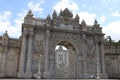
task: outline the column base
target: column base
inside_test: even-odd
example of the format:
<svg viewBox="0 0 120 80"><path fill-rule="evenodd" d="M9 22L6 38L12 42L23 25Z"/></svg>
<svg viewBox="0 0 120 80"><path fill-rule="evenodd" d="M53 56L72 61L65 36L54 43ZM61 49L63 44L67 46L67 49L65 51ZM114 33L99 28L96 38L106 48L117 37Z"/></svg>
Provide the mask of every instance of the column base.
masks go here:
<svg viewBox="0 0 120 80"><path fill-rule="evenodd" d="M89 73L84 73L83 76L84 79L89 79L90 77Z"/></svg>
<svg viewBox="0 0 120 80"><path fill-rule="evenodd" d="M99 76L96 75L98 74L94 74L84 73L83 76L84 79L98 79L96 78L104 79L108 79L108 77L107 73L99 73Z"/></svg>
<svg viewBox="0 0 120 80"><path fill-rule="evenodd" d="M25 72L27 73L22 72L18 72L18 78L25 79L31 79L33 77L31 72Z"/></svg>
<svg viewBox="0 0 120 80"><path fill-rule="evenodd" d="M5 73L4 72L0 72L0 77L4 77L5 75Z"/></svg>
<svg viewBox="0 0 120 80"><path fill-rule="evenodd" d="M99 74L101 79L108 79L108 77L107 73L101 73Z"/></svg>
<svg viewBox="0 0 120 80"><path fill-rule="evenodd" d="M42 78L41 73L38 73L34 75L34 78L39 79L41 79Z"/></svg>
<svg viewBox="0 0 120 80"><path fill-rule="evenodd" d="M50 79L51 77L49 72L44 72L43 77L45 79Z"/></svg>

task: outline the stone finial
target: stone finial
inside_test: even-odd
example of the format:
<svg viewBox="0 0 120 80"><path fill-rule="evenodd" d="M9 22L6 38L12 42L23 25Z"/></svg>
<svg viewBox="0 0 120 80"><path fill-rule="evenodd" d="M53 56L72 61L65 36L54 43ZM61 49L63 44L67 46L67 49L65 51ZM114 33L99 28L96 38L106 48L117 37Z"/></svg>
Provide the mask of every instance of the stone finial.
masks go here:
<svg viewBox="0 0 120 80"><path fill-rule="evenodd" d="M65 16L69 17L73 17L72 11L71 13L68 8L65 8L63 11L63 16L67 17Z"/></svg>
<svg viewBox="0 0 120 80"><path fill-rule="evenodd" d="M31 9L30 9L27 14L27 16L29 16L33 17L33 13L32 13Z"/></svg>
<svg viewBox="0 0 120 80"><path fill-rule="evenodd" d="M3 35L3 36L8 37L9 37L8 34L8 32L6 30L4 34Z"/></svg>
<svg viewBox="0 0 120 80"><path fill-rule="evenodd" d="M54 18L58 15L57 14L55 9L52 15L53 19Z"/></svg>
<svg viewBox="0 0 120 80"><path fill-rule="evenodd" d="M79 19L80 18L78 14L75 16L75 19Z"/></svg>
<svg viewBox="0 0 120 80"><path fill-rule="evenodd" d="M47 26L50 26L51 22L51 16L49 14L47 17Z"/></svg>
<svg viewBox="0 0 120 80"><path fill-rule="evenodd" d="M62 16L62 10L61 8L59 15Z"/></svg>
<svg viewBox="0 0 120 80"><path fill-rule="evenodd" d="M99 25L97 20L95 19L94 23L94 27L99 27L101 25Z"/></svg>
<svg viewBox="0 0 120 80"><path fill-rule="evenodd" d="M79 16L78 13L75 17L75 21L79 23Z"/></svg>
<svg viewBox="0 0 120 80"><path fill-rule="evenodd" d="M47 19L47 20L51 20L51 18L50 14L48 14Z"/></svg>
<svg viewBox="0 0 120 80"><path fill-rule="evenodd" d="M7 31L3 34L2 41L2 45L7 46L8 45L8 41L9 37Z"/></svg>
<svg viewBox="0 0 120 80"><path fill-rule="evenodd" d="M94 24L97 24L98 23L96 19L95 18Z"/></svg>
<svg viewBox="0 0 120 80"><path fill-rule="evenodd" d="M86 26L86 24L85 20L82 20L81 24L82 26Z"/></svg>
<svg viewBox="0 0 120 80"><path fill-rule="evenodd" d="M96 19L95 19L93 27L94 27L94 32L98 33L102 33L102 28L100 27L100 23L99 25Z"/></svg>
<svg viewBox="0 0 120 80"><path fill-rule="evenodd" d="M27 24L33 24L34 23L34 19L33 14L31 10L29 10L27 14L24 18L24 23Z"/></svg>

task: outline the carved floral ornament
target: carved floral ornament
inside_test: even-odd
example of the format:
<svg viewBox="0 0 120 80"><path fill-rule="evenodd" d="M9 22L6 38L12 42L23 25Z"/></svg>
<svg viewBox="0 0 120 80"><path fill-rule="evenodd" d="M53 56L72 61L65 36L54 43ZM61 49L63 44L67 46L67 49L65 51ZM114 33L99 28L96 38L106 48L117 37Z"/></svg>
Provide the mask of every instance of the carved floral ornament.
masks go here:
<svg viewBox="0 0 120 80"><path fill-rule="evenodd" d="M45 41L43 34L39 35L38 33L36 36L35 34L35 50L36 52L34 53L41 53L39 52L43 53L44 49L44 39Z"/></svg>
<svg viewBox="0 0 120 80"><path fill-rule="evenodd" d="M70 21L68 17L65 17L64 20L65 23L68 23Z"/></svg>
<svg viewBox="0 0 120 80"><path fill-rule="evenodd" d="M88 53L90 54L94 54L95 46L93 41L91 40L89 40L88 43Z"/></svg>

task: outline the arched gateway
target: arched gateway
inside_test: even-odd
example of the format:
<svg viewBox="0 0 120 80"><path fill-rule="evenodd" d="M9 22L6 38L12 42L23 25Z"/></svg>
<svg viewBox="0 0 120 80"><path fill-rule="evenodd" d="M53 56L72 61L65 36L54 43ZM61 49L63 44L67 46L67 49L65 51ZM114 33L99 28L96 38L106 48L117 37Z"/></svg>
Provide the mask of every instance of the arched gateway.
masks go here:
<svg viewBox="0 0 120 80"><path fill-rule="evenodd" d="M24 19L24 23L22 25L22 38L21 36L22 42L21 52L20 56L18 78L35 78L39 75L42 78L50 78L57 79L55 78L69 79L74 78L72 79L87 78L97 78L95 77L107 78L106 71L105 73L105 68L103 50L103 38L104 34L103 34L100 26L95 19L94 25L89 26L88 24L87 26L84 20L79 23L79 17L77 14L74 19L72 14L67 8L63 11L61 10L58 16L55 10L54 13L53 11L52 18L49 14L46 19L34 18L32 13L30 10ZM60 45L56 48L56 47L57 45ZM66 47L66 50L63 48Z"/></svg>
<svg viewBox="0 0 120 80"><path fill-rule="evenodd" d="M75 74L76 70L75 72L76 67L75 69L76 62L75 58L76 60L75 56L76 58L76 51L73 45L72 45L67 41L63 41L59 43L57 47L59 48L54 51L56 52L55 55L56 63L55 61L56 74L56 78L75 78Z"/></svg>

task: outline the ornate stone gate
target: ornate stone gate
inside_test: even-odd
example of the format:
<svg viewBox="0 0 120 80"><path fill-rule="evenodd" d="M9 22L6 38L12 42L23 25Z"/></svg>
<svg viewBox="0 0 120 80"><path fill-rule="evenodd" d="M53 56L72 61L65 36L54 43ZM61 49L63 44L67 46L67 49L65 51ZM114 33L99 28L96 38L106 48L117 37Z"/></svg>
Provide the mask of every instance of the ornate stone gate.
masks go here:
<svg viewBox="0 0 120 80"><path fill-rule="evenodd" d="M28 13L24 19L24 23L22 25L22 44L21 51L19 68L18 77L21 78L30 78L34 77L35 74L37 74L39 66L38 67L39 60L41 60L41 66L40 69L42 78L95 78L98 76L102 78L107 78L106 71L105 73L105 68L103 50L103 38L104 34L103 34L100 26L95 19L94 25L86 25L86 23L83 19L80 24L79 20L81 20L77 14L74 18L72 13L67 8L63 11L61 10L58 16L55 10L54 13L53 11L52 18L49 14L46 19L34 18L31 9ZM63 50L61 46L56 51L55 49L57 45L60 45L64 46L68 49L67 51ZM42 55L41 59L39 59L38 55Z"/></svg>

